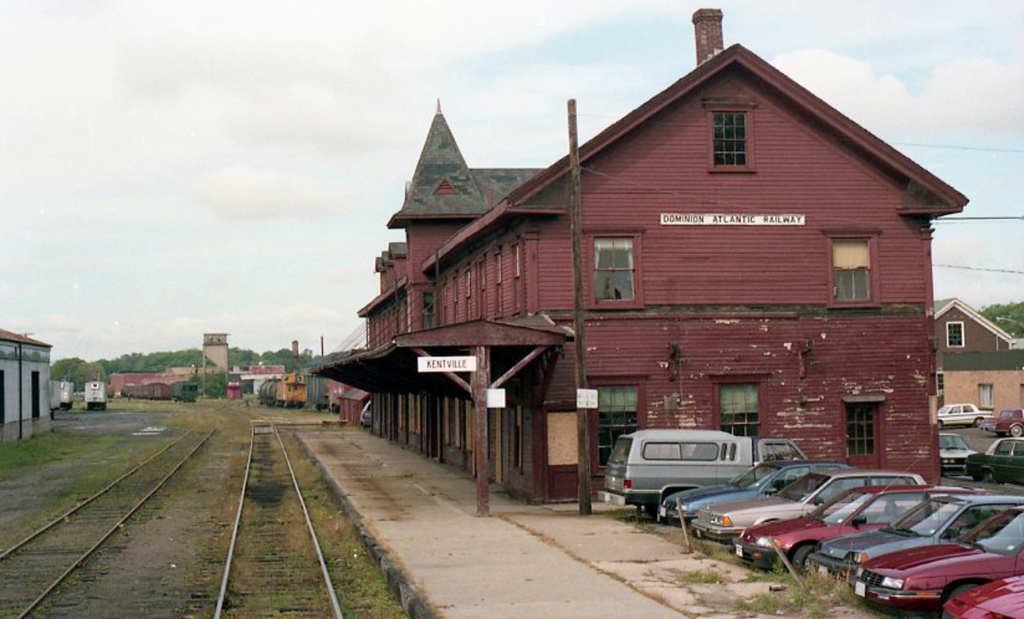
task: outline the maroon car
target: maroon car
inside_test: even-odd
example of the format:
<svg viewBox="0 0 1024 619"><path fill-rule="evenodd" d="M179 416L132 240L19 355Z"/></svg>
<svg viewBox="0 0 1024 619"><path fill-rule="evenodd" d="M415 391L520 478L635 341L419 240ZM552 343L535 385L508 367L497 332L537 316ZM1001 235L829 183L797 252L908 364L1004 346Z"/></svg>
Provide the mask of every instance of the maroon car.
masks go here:
<svg viewBox="0 0 1024 619"><path fill-rule="evenodd" d="M978 426L980 429L993 432L999 436L1005 436L1009 434L1015 437L1019 437L1024 435L1024 409L1020 408L1003 410L996 416L983 420Z"/></svg>
<svg viewBox="0 0 1024 619"><path fill-rule="evenodd" d="M976 587L946 602L943 608L943 617L953 619L1007 619L1024 617L1024 577L1015 577L997 581Z"/></svg>
<svg viewBox="0 0 1024 619"><path fill-rule="evenodd" d="M1016 506L999 513L962 536L954 543L918 547L877 557L860 566L853 582L855 594L863 598L871 605L902 614L911 613L937 613L945 602L982 584L1001 579L1024 574L1024 506Z"/></svg>
<svg viewBox="0 0 1024 619"><path fill-rule="evenodd" d="M772 543L781 550L795 567L803 570L807 558L820 542L844 534L880 528L890 523L924 500L935 496L953 494L979 494L980 490L946 487L899 486L865 486L851 489L819 507L808 515L789 520L769 522L747 528L735 543L736 555L756 567L770 570L777 559Z"/></svg>

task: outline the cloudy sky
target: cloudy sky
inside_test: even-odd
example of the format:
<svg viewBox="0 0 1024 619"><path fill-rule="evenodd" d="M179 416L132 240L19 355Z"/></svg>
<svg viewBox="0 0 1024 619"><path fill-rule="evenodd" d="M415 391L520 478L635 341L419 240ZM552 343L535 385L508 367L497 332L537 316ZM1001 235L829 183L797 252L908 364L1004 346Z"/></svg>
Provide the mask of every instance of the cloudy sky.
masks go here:
<svg viewBox="0 0 1024 619"><path fill-rule="evenodd" d="M361 326L355 312L378 292L372 259L390 242L403 239L384 224L400 206L436 105L440 102L468 163L478 167L546 167L566 152L565 100L578 99L581 137L593 135L695 67L691 13L704 6L723 8L726 44L743 44L971 198L965 216L1024 217L1024 3L1014 0L965 2L961 0L759 1L619 0L486 2L425 0L362 2L304 1L0 0L0 283L0 327L54 344L53 357L111 358L121 354L200 347L203 332L228 332L230 345L262 351L289 347L292 340L319 353L321 336L330 352ZM938 222L934 248L936 297L959 296L976 307L1024 300L1024 221Z"/></svg>

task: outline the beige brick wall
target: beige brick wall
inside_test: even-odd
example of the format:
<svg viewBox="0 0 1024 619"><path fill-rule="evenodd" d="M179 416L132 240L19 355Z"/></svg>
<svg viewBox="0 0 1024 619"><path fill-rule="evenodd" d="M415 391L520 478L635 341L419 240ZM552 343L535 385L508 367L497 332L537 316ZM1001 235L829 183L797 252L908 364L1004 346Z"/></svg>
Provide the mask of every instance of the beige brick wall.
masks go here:
<svg viewBox="0 0 1024 619"><path fill-rule="evenodd" d="M993 408L996 412L1009 408L1017 408L1024 407L1024 371L946 371L944 375L944 400L947 404L958 403L973 403L981 407L979 386L983 384L992 384L994 394Z"/></svg>

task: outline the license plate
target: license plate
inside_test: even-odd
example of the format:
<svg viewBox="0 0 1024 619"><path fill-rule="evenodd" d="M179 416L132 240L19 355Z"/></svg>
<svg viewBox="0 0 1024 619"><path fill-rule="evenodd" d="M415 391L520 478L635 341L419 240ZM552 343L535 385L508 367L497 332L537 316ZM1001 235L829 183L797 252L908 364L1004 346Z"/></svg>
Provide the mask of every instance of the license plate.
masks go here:
<svg viewBox="0 0 1024 619"><path fill-rule="evenodd" d="M744 557L743 549L739 544L735 545L735 553L737 557L742 558Z"/></svg>
<svg viewBox="0 0 1024 619"><path fill-rule="evenodd" d="M855 583L855 594L860 597L866 597L866 584L860 580Z"/></svg>
<svg viewBox="0 0 1024 619"><path fill-rule="evenodd" d="M659 508L659 516L662 518L667 518L667 510L668 509L663 506Z"/></svg>
<svg viewBox="0 0 1024 619"><path fill-rule="evenodd" d="M828 568L824 565L819 564L817 570L818 568L818 573L822 575L827 575L828 573Z"/></svg>
<svg viewBox="0 0 1024 619"><path fill-rule="evenodd" d="M694 537L699 538L703 537L702 536L701 530L695 528L693 531Z"/></svg>

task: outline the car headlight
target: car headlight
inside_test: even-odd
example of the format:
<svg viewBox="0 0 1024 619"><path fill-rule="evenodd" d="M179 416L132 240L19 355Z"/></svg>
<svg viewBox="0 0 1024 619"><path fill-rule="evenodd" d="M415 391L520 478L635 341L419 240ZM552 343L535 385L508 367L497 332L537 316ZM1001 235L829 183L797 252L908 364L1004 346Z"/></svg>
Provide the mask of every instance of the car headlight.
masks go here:
<svg viewBox="0 0 1024 619"><path fill-rule="evenodd" d="M771 548L772 544L771 538L764 536L757 538L755 544L760 547Z"/></svg>
<svg viewBox="0 0 1024 619"><path fill-rule="evenodd" d="M888 577L884 577L881 584L882 588L902 589L904 584L905 580L903 579Z"/></svg>

